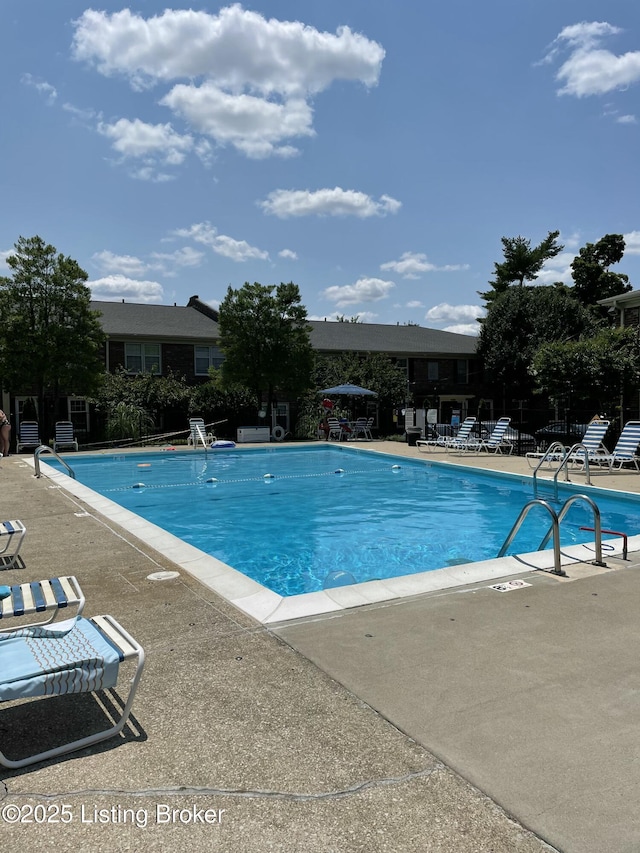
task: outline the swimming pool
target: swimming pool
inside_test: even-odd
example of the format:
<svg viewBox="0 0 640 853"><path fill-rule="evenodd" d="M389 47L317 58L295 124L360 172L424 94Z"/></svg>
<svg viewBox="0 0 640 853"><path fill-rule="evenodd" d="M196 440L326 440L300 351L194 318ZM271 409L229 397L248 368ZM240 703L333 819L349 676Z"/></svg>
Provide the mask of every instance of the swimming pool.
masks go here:
<svg viewBox="0 0 640 853"><path fill-rule="evenodd" d="M308 447L252 448L210 452L169 452L73 457L72 465L79 482L283 597L303 595L343 585L403 577L495 558L523 505L533 497L531 479L339 446L316 445ZM603 528L635 533L638 524L640 498L596 489ZM592 540L594 535L579 528L593 525L593 512L585 502L574 503L561 527L562 547ZM547 512L533 510L513 542L509 553L520 554L536 551L550 524ZM561 501L585 488L560 485Z"/></svg>

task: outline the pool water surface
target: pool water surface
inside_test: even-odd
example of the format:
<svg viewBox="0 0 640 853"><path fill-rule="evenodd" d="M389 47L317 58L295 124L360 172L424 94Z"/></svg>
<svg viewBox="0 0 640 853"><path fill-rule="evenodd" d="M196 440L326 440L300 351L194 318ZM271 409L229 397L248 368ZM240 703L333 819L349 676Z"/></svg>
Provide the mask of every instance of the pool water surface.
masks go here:
<svg viewBox="0 0 640 853"><path fill-rule="evenodd" d="M495 558L524 504L534 497L531 478L499 474L351 448L325 446L268 448L110 455L74 457L72 463L78 481L282 596L293 596L353 583L404 576ZM636 533L640 498L596 489L603 528ZM535 551L549 528L549 515L541 508L533 508L508 551L513 555ZM593 524L593 512L585 501L575 501L561 527L561 546L593 541L593 534L579 529ZM560 485L560 504L580 488Z"/></svg>

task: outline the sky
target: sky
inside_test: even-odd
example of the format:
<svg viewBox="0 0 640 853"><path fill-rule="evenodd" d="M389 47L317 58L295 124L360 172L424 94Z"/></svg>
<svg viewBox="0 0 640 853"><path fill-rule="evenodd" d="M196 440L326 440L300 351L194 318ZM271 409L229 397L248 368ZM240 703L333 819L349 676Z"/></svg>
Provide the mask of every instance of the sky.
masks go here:
<svg viewBox="0 0 640 853"><path fill-rule="evenodd" d="M565 248L542 272L537 283L571 282L570 263L581 247L611 232L626 236L626 256L613 270L627 273L634 288L640 288L640 3L629 0L365 0L279 0L186 6L145 0L129 5L102 0L96 7L74 0L1 0L0 11L0 276L11 273L5 262L20 237L39 236L85 269L94 299L184 305L193 294L217 308L230 287L295 281L310 319L358 318L367 323L412 324L476 335L484 291L502 254L501 237L523 236L535 245L556 229Z"/></svg>

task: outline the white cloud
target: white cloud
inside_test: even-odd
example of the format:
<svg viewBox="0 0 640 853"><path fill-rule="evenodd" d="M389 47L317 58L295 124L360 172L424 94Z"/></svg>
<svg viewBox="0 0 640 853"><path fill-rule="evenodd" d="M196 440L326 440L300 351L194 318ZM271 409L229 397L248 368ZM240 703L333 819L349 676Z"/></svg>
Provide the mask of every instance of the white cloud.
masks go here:
<svg viewBox="0 0 640 853"><path fill-rule="evenodd" d="M184 247L172 253L151 253L151 258L163 265L167 264L171 264L181 268L187 268L199 266L204 258L204 253L197 250L192 247Z"/></svg>
<svg viewBox="0 0 640 853"><path fill-rule="evenodd" d="M451 332L453 333L471 336L478 336L481 328L479 322L474 324L456 324L444 327L443 331Z"/></svg>
<svg viewBox="0 0 640 853"><path fill-rule="evenodd" d="M635 115L631 114L619 115L616 119L615 119L617 123L626 124L638 124L637 119Z"/></svg>
<svg viewBox="0 0 640 853"><path fill-rule="evenodd" d="M53 105L57 98L57 91L55 87L45 81L40 80L27 73L22 75L21 80L23 84L34 88L42 95L43 95L48 105Z"/></svg>
<svg viewBox="0 0 640 853"><path fill-rule="evenodd" d="M437 266L428 261L426 254L420 253L405 252L401 256L399 260L387 262L381 265L380 269L384 271L389 270L397 273L407 279L418 279L421 273L436 271L456 271L469 269L469 264L464 264Z"/></svg>
<svg viewBox="0 0 640 853"><path fill-rule="evenodd" d="M265 213L274 215L280 218L314 215L323 216L344 216L349 215L365 218L373 216L384 216L388 213L397 213L402 203L384 194L378 202L362 192L351 190L344 190L338 186L332 189L326 188L315 191L303 190L277 190L269 194L266 200L258 203Z"/></svg>
<svg viewBox="0 0 640 853"><path fill-rule="evenodd" d="M111 140L113 149L124 158L140 158L152 156L164 165L174 166L181 165L194 146L193 137L180 135L174 131L170 124L161 124L153 125L138 120L130 121L126 119L121 119L113 124L99 123L97 127L98 132Z"/></svg>
<svg viewBox="0 0 640 853"><path fill-rule="evenodd" d="M87 282L87 286L91 289L92 298L96 300L117 301L127 298L134 302L149 303L161 303L163 298L163 288L159 283L151 281L143 281L131 279L123 275L116 274L107 276L103 278Z"/></svg>
<svg viewBox="0 0 640 853"><path fill-rule="evenodd" d="M640 51L632 51L619 55L600 47L604 37L618 35L623 30L606 22L582 22L564 28L554 40L551 51L547 55L544 61L550 62L567 46L571 51L569 57L557 71L556 78L561 85L558 94L580 97L603 94L626 87L640 80Z"/></svg>
<svg viewBox="0 0 640 853"><path fill-rule="evenodd" d="M135 90L181 80L159 101L189 122L193 129L214 139L220 145L231 144L247 156L257 158L270 156L291 157L298 153L294 146L283 144L285 140L314 134L309 99L338 80L358 82L370 87L377 84L385 52L379 44L342 26L334 34L319 31L298 21L282 21L264 16L235 4L221 9L217 15L202 11L169 9L148 19L127 9L111 14L87 9L74 24L73 57L87 63L106 76L123 76Z"/></svg>
<svg viewBox="0 0 640 853"><path fill-rule="evenodd" d="M363 311L358 311L353 316L358 318L358 322L365 323L369 323L373 322L377 319L378 314L371 312ZM335 321L344 316L341 312L336 311L329 315L317 316L309 316L307 319L317 321Z"/></svg>
<svg viewBox="0 0 640 853"><path fill-rule="evenodd" d="M635 231L628 232L623 235L625 242L625 254L640 255L640 231L634 230Z"/></svg>
<svg viewBox="0 0 640 853"><path fill-rule="evenodd" d="M146 263L140 259L134 256L124 255L117 255L109 251L105 250L92 255L92 260L101 270L111 273L120 273L126 276L138 276L144 273L148 268Z"/></svg>
<svg viewBox="0 0 640 853"><path fill-rule="evenodd" d="M320 295L330 301L335 302L338 308L365 302L374 302L388 297L390 292L395 286L394 282L373 278L362 278L352 285L328 287Z"/></svg>
<svg viewBox="0 0 640 853"><path fill-rule="evenodd" d="M480 306L465 304L457 305L453 305L446 303L441 303L427 310L425 315L425 319L430 322L452 321L457 324L463 321L475 321L477 318L485 316L486 310Z"/></svg>
<svg viewBox="0 0 640 853"><path fill-rule="evenodd" d="M185 119L197 131L211 137L220 144L230 143L249 157L259 159L274 155L289 157L297 154L298 150L289 145L283 146L278 144L284 139L315 135L311 126L313 113L304 99L292 99L280 104L247 94L233 95L226 93L211 83L206 83L199 87L192 85L177 85L160 102Z"/></svg>
<svg viewBox="0 0 640 853"><path fill-rule="evenodd" d="M408 308L423 308L425 304L418 300L412 300L408 302L407 301L406 306Z"/></svg>
<svg viewBox="0 0 640 853"><path fill-rule="evenodd" d="M571 274L571 264L575 257L575 253L567 252L561 252L561 253L545 262L534 283L540 285L547 285L562 282L568 285L573 285L573 280Z"/></svg>
<svg viewBox="0 0 640 853"><path fill-rule="evenodd" d="M0 251L0 268L5 269L9 269L9 268L6 262L7 258L11 255L15 254L15 249L11 249L13 250Z"/></svg>
<svg viewBox="0 0 640 853"><path fill-rule="evenodd" d="M278 256L284 259L298 260L298 256L296 252L292 250L286 249L282 249L278 254Z"/></svg>
<svg viewBox="0 0 640 853"><path fill-rule="evenodd" d="M269 258L269 253L252 246L243 240L239 241L225 235L219 235L216 228L205 222L195 224L186 229L179 229L174 232L175 236L191 239L198 243L208 246L214 252L237 262L243 262L250 259L265 260Z"/></svg>

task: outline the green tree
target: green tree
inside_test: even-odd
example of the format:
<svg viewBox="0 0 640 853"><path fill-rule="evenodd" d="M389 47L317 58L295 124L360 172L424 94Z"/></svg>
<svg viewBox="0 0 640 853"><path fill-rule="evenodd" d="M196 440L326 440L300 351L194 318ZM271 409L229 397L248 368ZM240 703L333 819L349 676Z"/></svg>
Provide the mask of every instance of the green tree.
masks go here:
<svg viewBox="0 0 640 853"><path fill-rule="evenodd" d="M480 294L489 305L501 294L505 292L514 282L522 287L525 283L536 279L545 262L559 254L565 246L557 242L559 231L548 232L547 237L538 245L532 248L530 240L520 236L512 238L502 237L504 261L494 263L494 278L489 283L492 289Z"/></svg>
<svg viewBox="0 0 640 853"><path fill-rule="evenodd" d="M87 396L94 392L104 371L101 352L104 336L98 319L99 314L90 310L90 289L85 285L88 275L73 259L57 253L56 249L37 236L30 238L20 237L15 246L15 253L7 258L7 264L12 271L12 277L0 277L0 374L4 388L13 393L24 393L33 389L38 400L40 417L46 430L50 416L56 417L58 402L62 395L73 394ZM51 412L44 401L50 402Z"/></svg>
<svg viewBox="0 0 640 853"><path fill-rule="evenodd" d="M607 234L596 243L588 243L581 249L571 264L574 286L571 294L584 305L596 306L598 300L621 294L632 289L627 275L610 271L609 267L621 261L624 254L625 246L624 236L617 234Z"/></svg>
<svg viewBox="0 0 640 853"><path fill-rule="evenodd" d="M300 302L299 287L292 283L269 286L246 283L239 291L229 288L219 310L220 346L225 355L222 370L224 384L240 384L251 390L258 402L266 398L269 416L276 391L296 398L310 387L312 370L314 361L306 310Z"/></svg>
<svg viewBox="0 0 640 853"><path fill-rule="evenodd" d="M560 286L531 286L511 288L496 298L491 305L481 327L477 352L483 359L487 378L498 385L503 386L522 396L534 392L534 379L530 371L534 356L541 344L553 341L565 341L577 338L594 330L594 320L589 311L571 296L568 287Z"/></svg>
<svg viewBox="0 0 640 853"><path fill-rule="evenodd" d="M132 376L121 366L115 373L103 373L99 389L92 399L98 410L105 413L109 420L119 403L123 403L131 407L131 411L144 412L145 429L152 427L156 424L160 414L170 409L183 409L186 421L192 390L187 384L185 378L170 372L166 377L140 373Z"/></svg>
<svg viewBox="0 0 640 853"><path fill-rule="evenodd" d="M621 394L627 393L636 388L640 374L640 351L637 330L633 328L603 328L591 337L575 341L557 341L544 344L540 347L533 358L531 371L539 390L557 398L566 393L570 383L572 398L584 402L593 401L599 411L613 411L618 404Z"/></svg>

